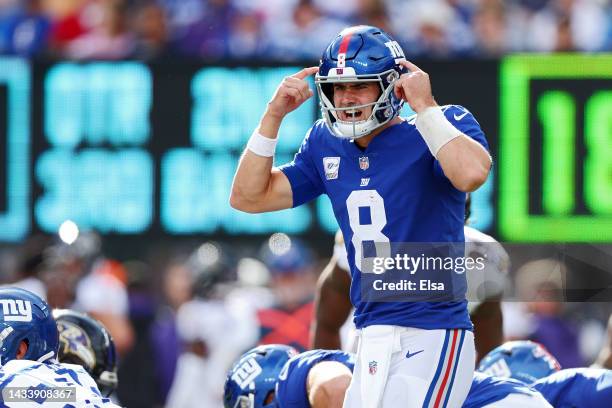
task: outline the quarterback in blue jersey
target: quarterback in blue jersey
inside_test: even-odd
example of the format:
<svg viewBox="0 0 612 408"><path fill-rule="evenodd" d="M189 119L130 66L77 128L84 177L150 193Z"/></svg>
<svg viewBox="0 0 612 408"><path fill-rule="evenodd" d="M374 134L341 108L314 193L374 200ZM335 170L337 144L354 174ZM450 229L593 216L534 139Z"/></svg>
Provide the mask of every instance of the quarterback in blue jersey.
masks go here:
<svg viewBox="0 0 612 408"><path fill-rule="evenodd" d="M492 237L465 225L464 230L466 254L471 257L484 257L484 268L480 275L467 276L469 300L468 308L474 328L475 344L478 361L496 347L503 343L503 332L500 300L510 265L509 256L501 244ZM319 276L315 298L315 317L311 332L311 348L354 350L352 323L347 322L352 310L349 296L351 280L345 246L342 234L339 230L336 234L333 255ZM469 205L466 205L466 214L470 212Z"/></svg>
<svg viewBox="0 0 612 408"><path fill-rule="evenodd" d="M610 407L612 403L612 370L605 369L591 368L561 369L556 359L539 345L529 341L519 341L506 343L494 350L482 360L478 370L485 373L517 379L526 383L541 393L552 406L564 408L599 408Z"/></svg>
<svg viewBox="0 0 612 408"><path fill-rule="evenodd" d="M486 181L491 164L484 135L473 115L460 105L438 106L432 95L428 74L405 59L401 47L387 34L376 27L357 26L344 29L324 51L319 67L306 68L282 81L271 100L241 159L233 182L230 203L236 209L253 213L273 211L298 206L326 193L330 198L336 218L345 238L352 278L351 300L355 308L355 322L360 332L360 346L354 375L345 402L345 407L410 406L459 406L468 393L474 366L474 341L465 300L460 297L446 302L416 302L409 292L394 301L369 301L365 295L379 289L361 284L374 276L366 266L373 259L389 258L392 245L411 242L464 242L463 228L465 193L476 189ZM273 158L279 129L284 117L313 95L305 79L314 74L323 116L309 131L293 161L279 168L273 168ZM407 122L398 116L405 101L417 114ZM414 359L403 358L410 351L420 353ZM370 255L374 246L377 254Z"/></svg>
<svg viewBox="0 0 612 408"><path fill-rule="evenodd" d="M48 305L36 295L23 289L13 288L0 288L0 391L0 407L36 407L41 406L53 408L116 407L109 399L102 397L95 382L81 365L57 363L59 341L57 326Z"/></svg>

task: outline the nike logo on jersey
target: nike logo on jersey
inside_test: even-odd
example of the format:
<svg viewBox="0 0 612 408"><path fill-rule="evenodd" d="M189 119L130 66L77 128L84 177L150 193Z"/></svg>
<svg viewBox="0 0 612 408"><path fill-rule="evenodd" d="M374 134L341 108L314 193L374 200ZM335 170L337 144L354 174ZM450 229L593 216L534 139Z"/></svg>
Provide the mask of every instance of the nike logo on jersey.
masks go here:
<svg viewBox="0 0 612 408"><path fill-rule="evenodd" d="M415 352L411 354L409 351L407 352L406 357L407 359L412 357L424 351L425 350L422 350Z"/></svg>
<svg viewBox="0 0 612 408"><path fill-rule="evenodd" d="M456 112L453 116L456 121L460 121L462 118L468 114L468 112L465 112L459 115L456 114Z"/></svg>

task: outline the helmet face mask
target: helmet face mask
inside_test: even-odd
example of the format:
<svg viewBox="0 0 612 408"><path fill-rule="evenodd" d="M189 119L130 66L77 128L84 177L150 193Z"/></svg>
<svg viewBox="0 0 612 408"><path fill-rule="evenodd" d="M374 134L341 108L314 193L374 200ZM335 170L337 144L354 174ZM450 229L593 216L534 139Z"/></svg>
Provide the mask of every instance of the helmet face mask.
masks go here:
<svg viewBox="0 0 612 408"><path fill-rule="evenodd" d="M116 371L110 371L106 370L101 372L95 380L102 395L108 397L114 392L118 385L118 376Z"/></svg>
<svg viewBox="0 0 612 408"><path fill-rule="evenodd" d="M255 394L250 392L248 396L241 396L237 399L235 404L234 404L233 408L254 408L255 406Z"/></svg>
<svg viewBox="0 0 612 408"><path fill-rule="evenodd" d="M321 59L319 71L315 79L322 115L331 133L336 137L353 139L367 135L389 122L398 115L404 102L394 94L394 84L406 70L399 63L404 57L401 47L388 35L376 27L364 26L346 28L326 49ZM377 100L363 105L344 107L335 107L333 85L339 83L363 83L375 82L380 86L380 93ZM366 119L358 121L341 120L340 112L356 109L371 108L371 113Z"/></svg>

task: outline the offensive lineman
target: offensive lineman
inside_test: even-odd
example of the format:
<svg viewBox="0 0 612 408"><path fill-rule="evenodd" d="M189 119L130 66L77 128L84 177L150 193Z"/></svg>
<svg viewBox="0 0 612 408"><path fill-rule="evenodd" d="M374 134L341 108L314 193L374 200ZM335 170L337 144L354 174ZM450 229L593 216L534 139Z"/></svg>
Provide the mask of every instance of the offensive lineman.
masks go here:
<svg viewBox="0 0 612 408"><path fill-rule="evenodd" d="M273 211L298 206L326 193L331 200L335 215L346 240L352 278L351 300L356 309L355 322L360 332L360 346L353 377L344 403L344 407L417 406L459 406L469 391L474 365L474 340L465 300L438 302L413 302L409 297L395 302L368 301L361 298L370 290L364 282L373 277L362 267L367 257L364 243L464 242L463 229L465 193L476 189L486 181L491 163L484 135L474 117L464 108L454 105L441 108L433 99L428 75L415 65L405 60L400 46L382 30L367 25L344 29L324 51L319 67L309 67L283 80L271 100L241 159L233 182L230 204L236 209L253 213ZM283 118L313 95L305 79L314 73L324 119L314 124L292 162L278 169L272 167L277 135ZM413 121L405 121L397 116L406 101L417 114ZM405 358L409 351L423 353L420 359ZM381 254L390 256L390 250Z"/></svg>
<svg viewBox="0 0 612 408"><path fill-rule="evenodd" d="M610 407L612 400L612 370L607 369L591 368L562 369L554 356L553 356L539 344L529 341L514 341L505 343L492 351L484 357L478 368L479 372L515 379L527 384L541 393L548 402L555 407L564 408L605 408Z"/></svg>
<svg viewBox="0 0 612 408"><path fill-rule="evenodd" d="M500 243L493 238L471 227L465 226L464 233L466 244L466 254L472 257L483 256L485 268L479 276L468 276L469 311L474 327L477 361L503 342L503 329L500 300L510 265L508 254ZM335 243L332 257L319 277L315 299L315 318L311 332L311 348L354 350L354 346L349 332L354 326L346 320L352 312L349 298L350 284L349 267L342 233L338 231L335 237Z"/></svg>
<svg viewBox="0 0 612 408"><path fill-rule="evenodd" d="M73 407L77 408L94 407L118 407L107 398L102 397L96 383L81 365L57 363L59 339L57 326L48 304L34 294L25 290L10 287L0 289L0 391L0 406L9 408L18 407ZM68 398L68 387L72 387L74 391ZM25 390L31 393L18 394L18 390Z"/></svg>
<svg viewBox="0 0 612 408"><path fill-rule="evenodd" d="M58 360L62 363L78 364L84 368L95 381L102 396L109 398L118 386L117 365L117 353L113 339L101 322L83 313L68 309L54 309L52 313L57 325L59 333L59 345Z"/></svg>
<svg viewBox="0 0 612 408"><path fill-rule="evenodd" d="M224 403L226 408L266 408L270 407L287 408L338 408L342 406L342 402L354 368L354 355L338 350L313 350L295 355L295 350L285 345L269 345L258 347L247 352L239 359L229 372L225 384ZM519 381L512 379L490 377L476 371L468 395L463 405L464 408L514 408L518 406L525 408L552 408L538 392Z"/></svg>

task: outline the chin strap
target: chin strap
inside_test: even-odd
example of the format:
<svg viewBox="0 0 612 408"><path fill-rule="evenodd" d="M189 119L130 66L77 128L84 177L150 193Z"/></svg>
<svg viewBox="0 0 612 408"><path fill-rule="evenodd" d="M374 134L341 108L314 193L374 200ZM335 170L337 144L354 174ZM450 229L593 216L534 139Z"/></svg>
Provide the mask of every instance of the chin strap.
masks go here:
<svg viewBox="0 0 612 408"><path fill-rule="evenodd" d="M53 351L51 351L38 358L36 361L41 363L54 358L55 354L55 352ZM51 361L54 362L56 361Z"/></svg>

